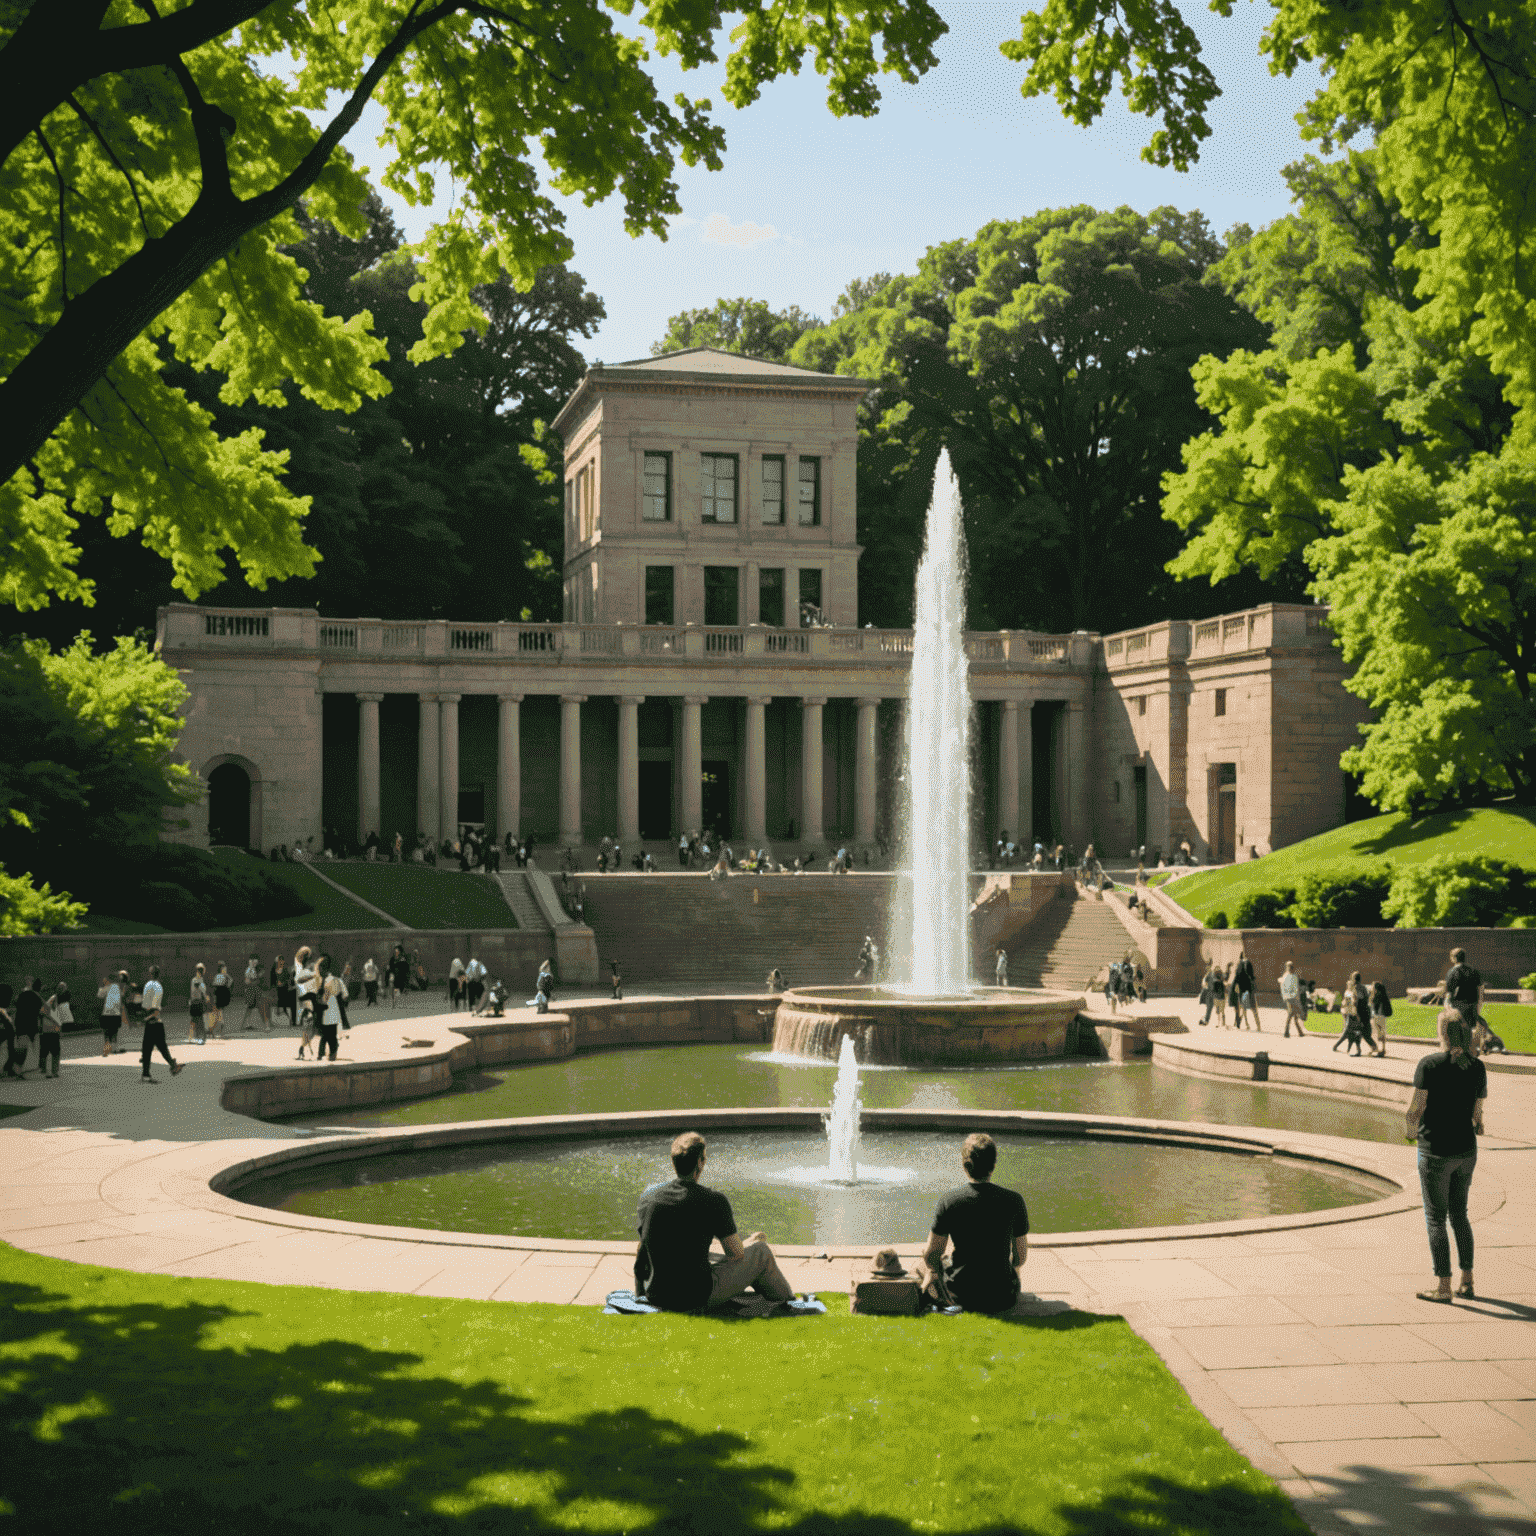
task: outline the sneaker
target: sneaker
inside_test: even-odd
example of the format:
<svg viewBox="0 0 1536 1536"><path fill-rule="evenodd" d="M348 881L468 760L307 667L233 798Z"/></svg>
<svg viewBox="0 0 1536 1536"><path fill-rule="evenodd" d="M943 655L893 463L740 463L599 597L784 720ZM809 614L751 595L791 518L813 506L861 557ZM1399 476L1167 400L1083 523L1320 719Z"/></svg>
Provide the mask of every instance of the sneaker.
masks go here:
<svg viewBox="0 0 1536 1536"><path fill-rule="evenodd" d="M142 1074L140 1080L140 1082L154 1084L159 1080L148 1074Z"/></svg>
<svg viewBox="0 0 1536 1536"><path fill-rule="evenodd" d="M172 1076L178 1075L183 1069L182 1065L178 1062L172 1062L170 1069Z"/></svg>

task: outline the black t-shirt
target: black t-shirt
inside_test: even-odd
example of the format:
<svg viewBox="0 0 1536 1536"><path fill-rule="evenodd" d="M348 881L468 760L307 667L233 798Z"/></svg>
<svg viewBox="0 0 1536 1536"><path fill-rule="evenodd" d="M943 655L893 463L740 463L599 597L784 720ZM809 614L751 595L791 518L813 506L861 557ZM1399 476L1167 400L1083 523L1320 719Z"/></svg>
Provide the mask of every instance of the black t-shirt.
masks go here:
<svg viewBox="0 0 1536 1536"><path fill-rule="evenodd" d="M1250 993L1254 991L1255 983L1254 971L1252 963L1245 959L1239 962L1234 971L1233 984L1239 994Z"/></svg>
<svg viewBox="0 0 1536 1536"><path fill-rule="evenodd" d="M1449 970L1446 977L1446 1000L1454 1005L1465 1007L1477 1005L1482 976L1477 970L1463 963L1458 963Z"/></svg>
<svg viewBox="0 0 1536 1536"><path fill-rule="evenodd" d="M636 1261L637 1290L654 1305L667 1310L697 1310L708 1304L713 1284L709 1256L710 1241L735 1234L736 1227L728 1198L691 1180L676 1179L643 1192L636 1217L642 1247Z"/></svg>
<svg viewBox="0 0 1536 1536"><path fill-rule="evenodd" d="M15 1029L18 1034L33 1036L37 1035L42 1007L42 998L40 993L29 987L22 990L17 996L15 1002Z"/></svg>
<svg viewBox="0 0 1536 1536"><path fill-rule="evenodd" d="M1414 1088L1426 1090L1427 1098L1418 1133L1419 1146L1434 1156L1445 1157L1459 1156L1476 1149L1476 1136L1472 1126L1473 1109L1477 1100L1487 1095L1487 1073L1483 1063L1474 1057L1464 1069L1450 1052L1441 1051L1422 1056L1415 1069Z"/></svg>
<svg viewBox="0 0 1536 1536"><path fill-rule="evenodd" d="M1028 1233L1029 1223L1026 1205L1019 1193L985 1182L971 1182L950 1191L941 1198L932 1223L931 1232L954 1240L948 1281L955 1300L968 1311L1001 1312L1011 1307L1018 1297L1015 1239Z"/></svg>

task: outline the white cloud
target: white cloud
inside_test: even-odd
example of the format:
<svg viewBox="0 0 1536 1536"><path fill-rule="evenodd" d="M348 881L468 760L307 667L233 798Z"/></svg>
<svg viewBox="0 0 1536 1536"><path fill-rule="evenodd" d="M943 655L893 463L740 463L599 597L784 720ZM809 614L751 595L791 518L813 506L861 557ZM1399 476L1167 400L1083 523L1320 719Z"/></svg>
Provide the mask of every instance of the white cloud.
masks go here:
<svg viewBox="0 0 1536 1536"><path fill-rule="evenodd" d="M716 212L711 214L703 226L703 240L708 243L736 246L743 249L749 249L759 244L783 238L772 225L761 225L748 221L734 225L725 214Z"/></svg>

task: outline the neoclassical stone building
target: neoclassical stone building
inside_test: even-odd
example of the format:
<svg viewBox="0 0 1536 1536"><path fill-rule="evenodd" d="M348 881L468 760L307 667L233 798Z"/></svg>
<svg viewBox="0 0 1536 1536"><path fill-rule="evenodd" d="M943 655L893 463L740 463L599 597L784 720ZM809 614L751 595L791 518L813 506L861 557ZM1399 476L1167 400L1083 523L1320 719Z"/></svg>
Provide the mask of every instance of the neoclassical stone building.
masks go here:
<svg viewBox="0 0 1536 1536"><path fill-rule="evenodd" d="M857 627L856 408L866 383L706 349L591 370L555 421L566 447L563 624L326 619L313 610L172 606L160 611L158 647L190 687L181 752L208 783L207 822L196 816L190 837L267 848L337 829L451 837L466 824L533 834L544 845L590 845L606 834L665 853L680 831L714 827L740 844L824 850L834 838L871 852L887 840L899 791L899 747L911 633ZM1315 607L1268 605L1251 611L1108 636L1010 631L970 634L977 842L1009 834L1121 852L1137 844L1168 851L1185 839L1205 858L1247 857L1339 824L1346 800L1338 759L1363 717Z"/></svg>

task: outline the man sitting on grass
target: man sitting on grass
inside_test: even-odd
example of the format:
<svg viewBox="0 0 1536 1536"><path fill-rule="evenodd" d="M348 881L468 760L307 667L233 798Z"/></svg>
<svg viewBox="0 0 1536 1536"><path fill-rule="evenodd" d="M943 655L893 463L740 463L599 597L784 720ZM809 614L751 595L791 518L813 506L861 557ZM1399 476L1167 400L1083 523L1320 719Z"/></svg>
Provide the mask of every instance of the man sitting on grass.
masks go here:
<svg viewBox="0 0 1536 1536"><path fill-rule="evenodd" d="M990 1183L996 1165L997 1145L986 1133L972 1133L962 1145L962 1163L968 1182L944 1194L937 1207L927 1247L916 1269L919 1283L938 1302L947 1296L967 1311L995 1314L1012 1310L1021 1292L1018 1270L1026 1263L1029 1223L1025 1202L1018 1193ZM946 1261L945 1250L952 1241L954 1254Z"/></svg>
<svg viewBox="0 0 1536 1536"><path fill-rule="evenodd" d="M635 1260L636 1294L662 1310L693 1311L719 1305L751 1288L769 1301L786 1302L795 1297L762 1233L754 1233L742 1244L727 1197L698 1183L706 1158L706 1140L695 1132L684 1132L673 1141L670 1153L676 1176L671 1182L651 1186L641 1196L637 1216L640 1244ZM709 1253L711 1239L719 1238L726 1257L712 1263Z"/></svg>

